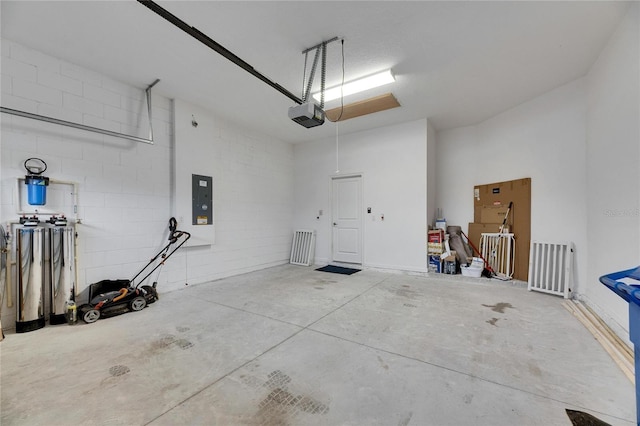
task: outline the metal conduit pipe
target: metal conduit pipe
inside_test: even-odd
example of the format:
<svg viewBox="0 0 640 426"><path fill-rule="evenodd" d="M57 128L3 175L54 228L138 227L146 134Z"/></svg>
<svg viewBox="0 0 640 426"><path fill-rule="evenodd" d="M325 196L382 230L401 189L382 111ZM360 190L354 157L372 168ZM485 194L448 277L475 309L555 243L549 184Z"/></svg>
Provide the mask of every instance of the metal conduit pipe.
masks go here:
<svg viewBox="0 0 640 426"><path fill-rule="evenodd" d="M4 107L0 107L0 112L8 114L55 124L79 129L87 131L130 140L149 144L153 144L152 112L151 105L151 88L161 80L157 79L145 89L146 98L148 110L149 126L149 139L98 128L78 123L71 122L55 118L13 109Z"/></svg>

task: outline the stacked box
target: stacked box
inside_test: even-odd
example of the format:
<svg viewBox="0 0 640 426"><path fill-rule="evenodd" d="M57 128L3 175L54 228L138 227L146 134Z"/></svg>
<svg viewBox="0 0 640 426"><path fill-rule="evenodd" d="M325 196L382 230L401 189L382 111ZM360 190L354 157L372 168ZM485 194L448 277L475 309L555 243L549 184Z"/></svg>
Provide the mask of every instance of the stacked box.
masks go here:
<svg viewBox="0 0 640 426"><path fill-rule="evenodd" d="M448 274L457 274L459 267L455 251L451 251L449 255L442 259L443 265L443 273Z"/></svg>
<svg viewBox="0 0 640 426"><path fill-rule="evenodd" d="M442 263L439 255L429 255L428 258L428 272L439 273L443 272L442 271Z"/></svg>
<svg viewBox="0 0 640 426"><path fill-rule="evenodd" d="M480 250L479 243L481 233L497 233L504 221L509 204L513 203L505 224L515 236L514 278L523 281L528 280L529 255L531 235L531 177L504 182L500 182L482 185L475 185L474 190L474 221L469 226L469 239Z"/></svg>
<svg viewBox="0 0 640 426"><path fill-rule="evenodd" d="M443 244L441 243L428 243L428 254L431 255L438 255L442 254L444 250L443 248Z"/></svg>
<svg viewBox="0 0 640 426"><path fill-rule="evenodd" d="M428 230L428 255L439 255L443 253L444 249L444 232L441 228L436 230Z"/></svg>
<svg viewBox="0 0 640 426"><path fill-rule="evenodd" d="M428 242L439 243L443 243L444 239L444 231L441 229L436 229L434 230L429 230L428 233Z"/></svg>

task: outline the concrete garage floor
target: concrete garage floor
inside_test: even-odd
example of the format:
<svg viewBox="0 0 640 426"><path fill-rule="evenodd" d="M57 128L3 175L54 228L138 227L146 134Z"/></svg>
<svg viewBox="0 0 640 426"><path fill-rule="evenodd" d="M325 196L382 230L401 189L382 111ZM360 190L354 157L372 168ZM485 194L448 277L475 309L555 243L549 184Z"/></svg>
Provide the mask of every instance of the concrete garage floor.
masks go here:
<svg viewBox="0 0 640 426"><path fill-rule="evenodd" d="M144 310L102 320L90 325L52 326L24 334L9 334L1 344L1 425L143 425L467 425L571 425L564 409L584 410L613 425L635 424L635 389L593 337L563 306L560 298L527 291L523 286L489 280L458 277L429 277L365 270L350 276L319 272L309 268L286 265L163 294L159 301Z"/></svg>

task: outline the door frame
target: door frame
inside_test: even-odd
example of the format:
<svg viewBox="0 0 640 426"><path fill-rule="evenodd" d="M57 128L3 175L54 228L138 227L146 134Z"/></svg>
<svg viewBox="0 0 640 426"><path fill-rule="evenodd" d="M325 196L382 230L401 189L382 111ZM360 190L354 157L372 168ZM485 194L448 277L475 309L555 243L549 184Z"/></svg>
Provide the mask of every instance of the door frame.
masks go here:
<svg viewBox="0 0 640 426"><path fill-rule="evenodd" d="M354 172L352 173L344 173L334 174L330 176L329 184L330 186L329 198L331 215L330 227L331 243L331 262L336 263L344 263L354 265L364 265L364 214L362 211L363 207L364 189L364 173L360 172ZM361 260L359 263L352 262L336 261L334 258L334 238L333 223L335 222L334 213L334 196L333 181L347 178L360 178L360 189L359 200L357 200L360 211L359 220L359 224L360 234L359 241Z"/></svg>

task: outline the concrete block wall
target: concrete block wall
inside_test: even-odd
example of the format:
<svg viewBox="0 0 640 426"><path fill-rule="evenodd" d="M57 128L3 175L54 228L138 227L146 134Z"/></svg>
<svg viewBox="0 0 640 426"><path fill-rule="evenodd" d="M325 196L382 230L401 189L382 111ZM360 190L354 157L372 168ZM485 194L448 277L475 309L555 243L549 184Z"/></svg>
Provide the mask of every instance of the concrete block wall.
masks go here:
<svg viewBox="0 0 640 426"><path fill-rule="evenodd" d="M191 203L190 186L192 174L211 176L213 181L213 218L215 230L215 244L201 245L210 235L199 240L201 226L186 227L194 234L193 244L199 246L190 248L182 254L187 258L175 263L188 264L188 270L175 270L170 276L169 287L182 285L186 280L191 284L243 273L289 262L292 237L294 190L294 152L291 144L237 126L212 114L203 108L177 99L174 103L175 132L176 187L184 189L176 193L176 216L178 220L191 221ZM199 123L196 129L191 124L193 117Z"/></svg>
<svg viewBox="0 0 640 426"><path fill-rule="evenodd" d="M6 114L1 114L0 155L0 222L6 229L7 223L18 219L16 179L25 175L23 163L29 157L40 157L49 165L45 175L54 180L75 182L78 186L78 216L82 222L78 227L78 287L81 292L92 283L105 279L130 278L166 243L168 219L176 213L172 195L174 158L174 131L173 100L161 95L161 83L153 89L153 127L155 141L153 145L112 137ZM200 284L214 279L288 262L293 218L293 149L291 145L239 127L201 111L200 117L209 116L217 125L208 139L211 143L208 151L199 157L207 159L214 167L216 223L216 244L208 247L193 247L177 252L163 268L157 280L161 291L169 291L190 284ZM148 137L149 130L144 90L149 82L137 87L31 49L3 38L1 54L2 106L141 137ZM51 185L48 190L46 209L64 212L70 218L74 218L72 186ZM15 320L15 306L9 310L5 299L1 313L3 328L11 328Z"/></svg>
<svg viewBox="0 0 640 426"><path fill-rule="evenodd" d="M172 128L171 99L154 94L152 106L155 143L150 145L6 114L1 117L0 221L7 231L12 227L7 223L18 220L17 210L34 211L24 200L24 184L16 185L16 178L25 176L24 161L31 157L42 158L47 164L46 176L56 181L76 182L78 190L77 218L83 223L78 226L78 287L81 292L91 283L104 279L130 278L164 242L170 206L170 163ZM144 87L134 87L4 39L2 43L2 106L137 136L148 137L148 125ZM75 218L72 186L52 184L48 187L47 204L40 211L60 211L71 219ZM6 299L1 310L4 328L10 327L16 317L14 311L7 308ZM18 190L23 201L17 206Z"/></svg>

